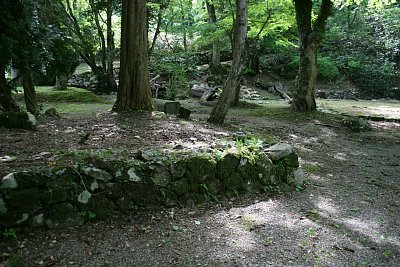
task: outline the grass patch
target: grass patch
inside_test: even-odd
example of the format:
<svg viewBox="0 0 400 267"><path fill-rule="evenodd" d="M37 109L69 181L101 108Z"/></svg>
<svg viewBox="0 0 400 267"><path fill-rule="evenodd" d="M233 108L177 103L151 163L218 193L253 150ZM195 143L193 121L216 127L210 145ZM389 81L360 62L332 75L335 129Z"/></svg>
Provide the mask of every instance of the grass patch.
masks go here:
<svg viewBox="0 0 400 267"><path fill-rule="evenodd" d="M41 106L42 110L44 111L50 108L55 108L59 114L69 115L73 116L75 114L87 114L93 117L97 116L98 113L111 110L112 106L112 104L108 103L67 103L45 102L47 103L42 103Z"/></svg>
<svg viewBox="0 0 400 267"><path fill-rule="evenodd" d="M322 169L321 168L321 167L315 164L311 164L305 163L307 164L303 164L301 167L304 171L310 174L316 174L320 173Z"/></svg>
<svg viewBox="0 0 400 267"><path fill-rule="evenodd" d="M61 90L56 90L52 87L44 86L42 87L35 87L36 91L37 97L39 103L48 102L57 102L90 103L108 103L100 97L89 91L84 89L69 87L65 90L59 91ZM23 101L24 93L18 93L14 95L16 101ZM23 89L18 88L20 92Z"/></svg>

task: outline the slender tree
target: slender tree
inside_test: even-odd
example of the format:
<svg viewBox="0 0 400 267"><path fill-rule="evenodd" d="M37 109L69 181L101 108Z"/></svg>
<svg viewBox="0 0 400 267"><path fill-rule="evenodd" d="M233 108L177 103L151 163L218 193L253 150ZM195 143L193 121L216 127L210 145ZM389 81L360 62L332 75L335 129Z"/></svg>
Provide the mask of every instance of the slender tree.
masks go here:
<svg viewBox="0 0 400 267"><path fill-rule="evenodd" d="M219 41L218 39L214 39L212 43L213 48L212 53L212 57L209 70L210 69L211 73L216 74L220 74L224 70L221 64L220 55L220 46ZM213 26L214 30L215 30L217 22L217 19L215 6L213 1L211 0L207 0L206 2L206 6L208 14L208 19L210 24Z"/></svg>
<svg viewBox="0 0 400 267"><path fill-rule="evenodd" d="M215 107L214 107L208 120L209 122L222 124L223 123L228 112L229 107L232 103L235 97L236 89L239 85L240 78L243 61L243 53L245 45L245 41L247 33L247 0L236 0L236 17L234 29L233 40L233 59L231 68L222 92Z"/></svg>
<svg viewBox="0 0 400 267"><path fill-rule="evenodd" d="M298 73L296 80L295 89L293 93L292 110L306 112L316 110L315 94L315 90L317 75L317 50L323 38L328 17L332 14L333 4L331 0L322 0L318 15L313 24L312 19L312 14L313 0L294 0L300 45L299 47L300 61Z"/></svg>
<svg viewBox="0 0 400 267"><path fill-rule="evenodd" d="M122 111L137 110L145 110L149 111L153 110L153 106L149 81L148 60L147 52L148 48L146 0L123 0L122 3L121 42L120 75L117 99L113 109L118 112Z"/></svg>

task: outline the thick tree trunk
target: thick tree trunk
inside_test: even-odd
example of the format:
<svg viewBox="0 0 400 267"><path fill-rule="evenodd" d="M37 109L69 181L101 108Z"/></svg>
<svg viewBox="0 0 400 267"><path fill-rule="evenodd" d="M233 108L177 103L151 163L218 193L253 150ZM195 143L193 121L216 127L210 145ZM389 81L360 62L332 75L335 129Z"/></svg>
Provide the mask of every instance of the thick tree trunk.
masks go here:
<svg viewBox="0 0 400 267"><path fill-rule="evenodd" d="M152 101L149 79L147 50L148 46L146 22L146 0L122 0L122 7L121 44L121 56L120 79L116 103L113 109L117 111L144 110L151 111L154 109Z"/></svg>
<svg viewBox="0 0 400 267"><path fill-rule="evenodd" d="M299 34L300 44L299 52L300 56L300 63L295 85L295 90L293 93L292 109L296 111L308 112L316 110L315 91L317 76L317 50L325 32L326 23L328 18L332 12L332 4L331 0L323 0L319 12L318 16L313 25L312 22L312 0L294 0L295 5L297 25Z"/></svg>
<svg viewBox="0 0 400 267"><path fill-rule="evenodd" d="M67 82L68 80L67 75L63 74L57 74L56 76L56 80L55 89L60 90L67 90Z"/></svg>
<svg viewBox="0 0 400 267"><path fill-rule="evenodd" d="M232 66L226 82L222 92L215 107L214 107L208 120L209 122L222 124L223 123L228 112L229 107L234 99L235 98L236 90L235 90L239 85L240 77L242 66L243 58L243 54L247 32L247 0L236 0L236 18L233 37L234 41L233 50L233 57Z"/></svg>
<svg viewBox="0 0 400 267"><path fill-rule="evenodd" d="M21 77L20 75L22 85L24 90L24 98L27 111L35 115L38 113L38 105L35 88L34 85L31 72L29 68L24 68L20 70Z"/></svg>
<svg viewBox="0 0 400 267"><path fill-rule="evenodd" d="M219 42L216 38L213 42L212 57L209 70L210 69L211 73L216 74L220 74L224 70L221 64L220 55L220 51ZM217 20L215 7L213 3L209 0L207 2L206 0L206 5L209 18L209 23L214 27L216 27Z"/></svg>
<svg viewBox="0 0 400 267"><path fill-rule="evenodd" d="M5 69L3 64L1 64L0 67L0 102L1 108L2 110L12 112L12 111L16 112L20 111L20 109L18 105L14 100L12 97L11 93L11 89L7 84L5 74Z"/></svg>
<svg viewBox="0 0 400 267"><path fill-rule="evenodd" d="M317 45L314 43L308 43L305 47L301 45L300 52L300 62L298 74L295 86L296 90L293 95L292 108L297 111L316 111L315 93L315 89L317 77Z"/></svg>

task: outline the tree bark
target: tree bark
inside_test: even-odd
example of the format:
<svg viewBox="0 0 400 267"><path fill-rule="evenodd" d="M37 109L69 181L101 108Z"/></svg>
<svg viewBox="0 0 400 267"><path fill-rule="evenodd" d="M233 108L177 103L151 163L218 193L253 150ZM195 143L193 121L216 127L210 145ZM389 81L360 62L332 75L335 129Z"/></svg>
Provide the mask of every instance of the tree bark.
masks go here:
<svg viewBox="0 0 400 267"><path fill-rule="evenodd" d="M156 28L152 41L149 51L149 53L150 55L153 51L156 44L157 39L160 33L160 32L163 16L164 11L167 7L167 3L163 3L163 1L160 5L159 11L157 17L157 23Z"/></svg>
<svg viewBox="0 0 400 267"><path fill-rule="evenodd" d="M233 51L233 57L232 66L222 92L215 107L214 107L208 120L209 122L221 124L223 123L228 112L229 107L234 99L235 98L236 90L235 90L239 85L241 71L242 67L243 59L243 54L247 32L247 0L236 0L236 16L233 39L234 40Z"/></svg>
<svg viewBox="0 0 400 267"><path fill-rule="evenodd" d="M104 74L106 72L107 62L107 54L106 39L104 35L103 30L101 26L99 16L100 16L99 11L95 6L95 4L94 0L90 0L89 2L92 10L93 16L96 26L99 37L100 42L101 56L101 61Z"/></svg>
<svg viewBox="0 0 400 267"><path fill-rule="evenodd" d="M7 83L5 75L5 69L4 64L0 64L0 101L1 109L4 111L12 112L12 111L16 112L20 111L20 107L18 105L14 100L12 97L11 92L11 88Z"/></svg>
<svg viewBox="0 0 400 267"><path fill-rule="evenodd" d="M152 101L149 79L148 62L148 57L147 53L148 45L146 17L146 0L122 0L122 7L121 43L120 80L116 102L113 108L116 112L135 110L144 110L151 111L154 109Z"/></svg>
<svg viewBox="0 0 400 267"><path fill-rule="evenodd" d="M106 9L107 17L106 25L107 31L107 70L108 82L111 89L111 91L117 91L117 86L114 74L113 61L114 63L114 52L115 48L114 37L114 33L112 29L112 25L113 5L113 1L115 0L108 0L107 3L107 11Z"/></svg>
<svg viewBox="0 0 400 267"><path fill-rule="evenodd" d="M223 71L223 68L221 64L220 57L220 53L219 42L216 38L213 41L212 59L210 64L210 68L211 73L216 74L221 74L221 71ZM215 29L217 21L215 6L211 0L207 0L209 1L206 1L206 5L209 18L209 22L214 28Z"/></svg>
<svg viewBox="0 0 400 267"><path fill-rule="evenodd" d="M300 42L299 52L300 56L300 63L295 85L295 90L293 93L293 100L291 105L293 110L298 111L308 112L316 110L315 93L315 89L317 77L317 50L325 32L326 23L328 18L332 13L332 8L333 6L331 0L323 0L319 12L318 16L313 25L312 22L312 0L294 0L297 24Z"/></svg>
<svg viewBox="0 0 400 267"><path fill-rule="evenodd" d="M37 100L36 93L32 77L31 70L27 67L23 67L20 71L20 77L21 81L24 91L24 98L27 111L35 115L38 113L38 104Z"/></svg>
<svg viewBox="0 0 400 267"><path fill-rule="evenodd" d="M56 76L56 80L55 89L60 90L67 90L67 82L68 80L67 75L63 74L57 74Z"/></svg>

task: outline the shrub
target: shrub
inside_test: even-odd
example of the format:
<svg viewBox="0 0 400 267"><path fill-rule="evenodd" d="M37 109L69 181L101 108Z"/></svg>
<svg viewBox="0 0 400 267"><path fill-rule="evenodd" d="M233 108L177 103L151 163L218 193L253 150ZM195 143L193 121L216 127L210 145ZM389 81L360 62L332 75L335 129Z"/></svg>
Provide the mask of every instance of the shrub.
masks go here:
<svg viewBox="0 0 400 267"><path fill-rule="evenodd" d="M394 68L389 64L380 64L380 62L374 61L364 62L359 59L351 60L347 62L347 75L352 81L360 90L362 94L372 97L385 97L390 95L391 88L394 84L396 79L395 74Z"/></svg>

